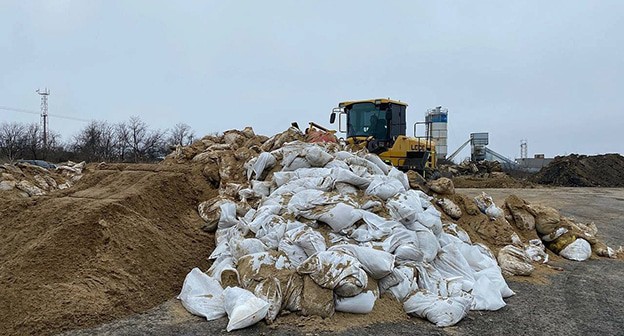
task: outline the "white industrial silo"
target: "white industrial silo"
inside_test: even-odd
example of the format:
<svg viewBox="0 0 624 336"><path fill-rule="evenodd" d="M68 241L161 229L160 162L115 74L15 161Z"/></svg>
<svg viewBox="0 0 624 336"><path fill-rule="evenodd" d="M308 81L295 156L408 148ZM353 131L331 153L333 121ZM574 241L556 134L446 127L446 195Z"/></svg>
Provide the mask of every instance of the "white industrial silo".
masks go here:
<svg viewBox="0 0 624 336"><path fill-rule="evenodd" d="M447 141L448 135L447 131L448 115L448 109L439 106L428 110L425 119L427 127L432 129L427 129L427 134L431 135L436 144L437 159L445 159L448 152Z"/></svg>

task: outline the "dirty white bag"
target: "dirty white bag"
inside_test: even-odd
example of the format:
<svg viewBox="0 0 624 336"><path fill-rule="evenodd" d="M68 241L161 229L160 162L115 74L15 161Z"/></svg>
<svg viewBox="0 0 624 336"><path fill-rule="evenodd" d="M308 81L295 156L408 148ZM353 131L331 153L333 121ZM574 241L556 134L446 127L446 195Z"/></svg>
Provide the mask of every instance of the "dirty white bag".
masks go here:
<svg viewBox="0 0 624 336"><path fill-rule="evenodd" d="M322 211L318 216L317 219L327 224L331 227L334 232L338 232L346 228L352 226L356 222L362 218L362 213L357 209L353 206L345 203L339 203L325 207Z"/></svg>
<svg viewBox="0 0 624 336"><path fill-rule="evenodd" d="M431 230L434 235L439 236L443 232L443 228L441 220L441 214L434 206L429 206L426 210L418 214L418 222L426 227Z"/></svg>
<svg viewBox="0 0 624 336"><path fill-rule="evenodd" d="M220 205L220 216L218 224L218 228L220 229L232 227L238 223L238 220L236 214L236 204L232 202L225 202Z"/></svg>
<svg viewBox="0 0 624 336"><path fill-rule="evenodd" d="M505 280L498 265L494 265L492 266L477 272L474 275L476 279L479 279L483 276L487 277L490 281L493 288L497 289L502 297L503 298L507 298L516 294L510 289Z"/></svg>
<svg viewBox="0 0 624 336"><path fill-rule="evenodd" d="M330 247L327 251L341 251L349 254L355 257L361 263L364 270L374 279L380 279L392 273L395 261L395 256L385 251L375 249L371 247L352 245L354 244L341 244Z"/></svg>
<svg viewBox="0 0 624 336"><path fill-rule="evenodd" d="M402 183L406 191L411 189L407 175L399 170L395 167L392 167L388 173L387 172L387 176L395 179Z"/></svg>
<svg viewBox="0 0 624 336"><path fill-rule="evenodd" d="M574 242L570 243L570 244L560 251L559 255L567 259L577 261L583 261L588 259L591 255L591 247L589 243L586 239L577 238Z"/></svg>
<svg viewBox="0 0 624 336"><path fill-rule="evenodd" d="M463 290L468 291L472 290L475 281L474 272L455 244L447 244L446 246L442 247L436 257L431 263L440 273L444 278L450 278L460 276Z"/></svg>
<svg viewBox="0 0 624 336"><path fill-rule="evenodd" d="M394 196L399 193L407 191L404 186L399 180L394 178L382 175L375 175L373 179L368 187L365 192L367 195L371 195L376 196L380 198L384 201Z"/></svg>
<svg viewBox="0 0 624 336"><path fill-rule="evenodd" d="M471 293L474 298L471 308L473 310L489 310L494 311L499 309L505 306L506 304L503 300L500 292L492 282L487 276L480 276L475 282Z"/></svg>
<svg viewBox="0 0 624 336"><path fill-rule="evenodd" d="M181 292L177 298L181 300L183 306L192 314L205 317L208 320L213 320L225 316L226 312L224 307L223 290L218 281L210 277L197 268L193 268L187 275L184 281Z"/></svg>
<svg viewBox="0 0 624 336"><path fill-rule="evenodd" d="M527 276L531 274L534 269L534 267L531 262L531 260L524 250L515 246L511 245L507 245L500 250L497 259L502 270L507 273L514 275L520 275Z"/></svg>
<svg viewBox="0 0 624 336"><path fill-rule="evenodd" d="M298 273L303 274L309 274L313 281L320 286L324 288L333 289L337 295L344 297L351 297L361 293L368 283L368 278L359 261L354 257L346 253L338 251L323 251L313 255L303 262L297 269Z"/></svg>
<svg viewBox="0 0 624 336"><path fill-rule="evenodd" d="M369 290L352 297L336 297L335 302L335 310L338 311L357 314L367 314L372 312L377 296L373 291Z"/></svg>
<svg viewBox="0 0 624 336"><path fill-rule="evenodd" d="M439 295L426 291L418 291L407 299L404 303L404 310L409 314L415 315L426 319L440 327L452 326L465 317L470 309L473 299L471 295L461 291L461 284L457 285L453 284L454 281L451 278L448 282L441 285L441 291L446 292ZM442 291L442 286L448 287Z"/></svg>
<svg viewBox="0 0 624 336"><path fill-rule="evenodd" d="M265 169L269 169L276 165L276 158L272 154L267 152L264 152L259 155L255 161L251 166L251 170L255 175L255 179L260 179ZM252 176L251 172L248 171L248 178L249 180Z"/></svg>
<svg viewBox="0 0 624 336"><path fill-rule="evenodd" d="M265 318L269 307L269 303L257 297L251 292L241 288L235 287L227 287L223 292L223 296L225 304L225 310L229 318L229 321L226 329L228 332L233 330L240 329L250 326Z"/></svg>
<svg viewBox="0 0 624 336"><path fill-rule="evenodd" d="M379 281L379 285L384 291L388 291L400 302L404 302L412 292L418 291L418 285L415 276L415 268L408 266L397 266L392 272L392 273Z"/></svg>
<svg viewBox="0 0 624 336"><path fill-rule="evenodd" d="M529 240L529 244L524 247L526 253L533 261L537 262L548 263L549 257L545 249L544 245L540 239L533 239Z"/></svg>
<svg viewBox="0 0 624 336"><path fill-rule="evenodd" d="M372 154L369 153L364 156L365 159L373 163L378 166L381 171L387 176L390 170L390 166L383 162L379 156Z"/></svg>

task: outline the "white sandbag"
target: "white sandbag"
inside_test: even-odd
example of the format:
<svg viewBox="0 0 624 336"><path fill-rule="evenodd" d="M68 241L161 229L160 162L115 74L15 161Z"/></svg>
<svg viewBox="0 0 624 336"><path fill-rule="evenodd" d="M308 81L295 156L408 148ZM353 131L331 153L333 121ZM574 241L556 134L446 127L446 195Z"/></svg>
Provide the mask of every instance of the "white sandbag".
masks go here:
<svg viewBox="0 0 624 336"><path fill-rule="evenodd" d="M332 206L327 206L319 215L317 219L327 224L331 227L334 232L338 232L346 228L352 226L356 222L362 218L362 212L350 205L345 203L338 203Z"/></svg>
<svg viewBox="0 0 624 336"><path fill-rule="evenodd" d="M506 304L503 300L500 292L490 280L487 276L480 276L475 282L471 293L474 298L471 308L473 310L489 310L494 311L499 309L505 306Z"/></svg>
<svg viewBox="0 0 624 336"><path fill-rule="evenodd" d="M589 243L585 239L577 238L574 242L570 243L570 244L560 251L559 255L567 259L577 261L583 261L588 259L591 255L591 247Z"/></svg>
<svg viewBox="0 0 624 336"><path fill-rule="evenodd" d="M307 148L305 152L305 158L312 167L322 167L326 165L329 161L333 160L333 156L328 153L320 147L316 145Z"/></svg>
<svg viewBox="0 0 624 336"><path fill-rule="evenodd" d="M339 168L334 168L332 175L335 179L336 182L341 182L350 184L357 187L361 189L367 189L371 182L369 179L361 177L357 175L351 171L347 169Z"/></svg>
<svg viewBox="0 0 624 336"><path fill-rule="evenodd" d="M225 202L220 205L220 216L218 224L218 229L228 228L238 224L238 220L236 214L236 204L232 202Z"/></svg>
<svg viewBox="0 0 624 336"><path fill-rule="evenodd" d="M269 249L262 241L256 238L248 238L244 239L235 240L230 242L230 249L232 257L237 260L244 256L251 254L268 251Z"/></svg>
<svg viewBox="0 0 624 336"><path fill-rule="evenodd" d="M403 227L399 222L387 220L373 213L367 211L361 210L362 218L364 220L365 224L361 226L352 233L350 237L358 241L363 242L369 241L374 239L378 240L392 233L393 229Z"/></svg>
<svg viewBox="0 0 624 336"><path fill-rule="evenodd" d="M207 272L209 276L217 280L221 285L225 285L225 282L230 281L235 281L238 285L240 282L240 276L236 268L234 258L230 256L222 256L224 257L217 258Z"/></svg>
<svg viewBox="0 0 624 336"><path fill-rule="evenodd" d="M326 243L324 238L321 233L311 228L306 226L301 228L297 230L289 231L285 234L288 238L292 242L303 249L307 256L311 256L318 252L326 251Z"/></svg>
<svg viewBox="0 0 624 336"><path fill-rule="evenodd" d="M288 239L282 239L279 243L278 247L278 251L283 252L288 258L290 262L294 267L298 267L302 263L309 257L303 249Z"/></svg>
<svg viewBox="0 0 624 336"><path fill-rule="evenodd" d="M275 172L273 175L273 182L277 185L275 186L279 187L287 183L291 180L296 177L296 172L288 171L289 172L283 171L279 171L281 172Z"/></svg>
<svg viewBox="0 0 624 336"><path fill-rule="evenodd" d="M226 329L228 332L233 330L245 328L254 324L265 318L269 307L269 303L256 297L253 293L244 289L236 287L227 287L223 292L223 296L225 304L225 310L229 318L229 321Z"/></svg>
<svg viewBox="0 0 624 336"><path fill-rule="evenodd" d="M485 213L487 215L491 218L498 218L504 216L504 213L502 209L498 207L493 203L491 205L486 208Z"/></svg>
<svg viewBox="0 0 624 336"><path fill-rule="evenodd" d="M187 275L184 281L181 292L177 297L181 301L183 306L192 314L205 317L208 320L213 320L225 316L226 313L224 305L223 290L218 281L201 272L198 268L194 268Z"/></svg>
<svg viewBox="0 0 624 336"><path fill-rule="evenodd" d="M472 296L466 293L461 291L461 285L457 286L453 284L453 281L449 281L448 284L443 285L447 287L445 295L438 295L425 291L418 291L404 302L404 310L409 314L425 318L439 327L445 327L454 325L467 315L472 303Z"/></svg>
<svg viewBox="0 0 624 336"><path fill-rule="evenodd" d="M453 223L447 223L449 224L445 224L445 226L449 233L450 233L460 239L460 240L469 244L471 244L471 240L467 232L460 228L457 224Z"/></svg>
<svg viewBox="0 0 624 336"><path fill-rule="evenodd" d="M444 278L450 278L459 276L461 277L462 289L467 292L472 290L475 280L472 269L455 244L449 244L441 248L435 259L431 263L440 273Z"/></svg>
<svg viewBox="0 0 624 336"><path fill-rule="evenodd" d="M393 166L387 174L387 176L395 179L402 183L406 191L411 189L407 175L403 172L394 167Z"/></svg>
<svg viewBox="0 0 624 336"><path fill-rule="evenodd" d="M341 251L349 254L353 256L361 263L364 270L374 279L378 280L390 274L394 268L395 258L392 254L385 251L377 250L373 248L364 246L359 246L351 244L341 244L330 247L327 251Z"/></svg>
<svg viewBox="0 0 624 336"><path fill-rule="evenodd" d="M335 304L335 310L337 311L358 314L367 314L372 312L377 296L374 292L369 290L352 297L336 297Z"/></svg>
<svg viewBox="0 0 624 336"><path fill-rule="evenodd" d="M280 242L284 236L287 228L287 223L285 219L280 216L274 215L270 217L269 216L269 220L262 224L258 230L257 229L256 237L264 243L268 248L273 249L277 249Z"/></svg>
<svg viewBox="0 0 624 336"><path fill-rule="evenodd" d="M495 288L500 294L502 298L507 298L516 294L510 289L505 280L498 265L494 265L482 270L475 273L474 274L475 279L479 279L484 276L490 280L492 288Z"/></svg>
<svg viewBox="0 0 624 336"><path fill-rule="evenodd" d="M341 160L337 159L333 159L324 166L324 168L339 168L343 169L350 170L350 168L348 164Z"/></svg>
<svg viewBox="0 0 624 336"><path fill-rule="evenodd" d="M394 196L399 193L407 191L404 186L399 180L394 178L386 176L381 175L375 176L368 187L365 192L367 195L371 195L376 196L380 198L384 201Z"/></svg>
<svg viewBox="0 0 624 336"><path fill-rule="evenodd" d="M476 272L480 271L487 268L494 266L498 266L497 261L491 253L488 248L480 244L472 244L465 243L461 244L456 245L472 269Z"/></svg>
<svg viewBox="0 0 624 336"><path fill-rule="evenodd" d="M369 153L364 156L365 159L373 163L379 167L382 172L387 176L389 172L391 167L387 164L383 162L379 156L372 154Z"/></svg>
<svg viewBox="0 0 624 336"><path fill-rule="evenodd" d="M334 186L337 192L342 195L347 195L351 196L352 195L356 195L358 191L357 187L354 186L348 183L340 182L336 182Z"/></svg>
<svg viewBox="0 0 624 336"><path fill-rule="evenodd" d="M415 278L415 268L408 266L399 266L393 269L392 273L385 277L379 280L379 284L382 289L391 293L399 302L403 302L408 298L410 294L418 290L418 284Z"/></svg>
<svg viewBox="0 0 624 336"><path fill-rule="evenodd" d="M271 168L275 166L276 162L276 158L272 154L267 152L262 152L257 158L251 167L252 172L255 174L255 179L260 179L264 171ZM248 180L252 176L248 171Z"/></svg>
<svg viewBox="0 0 624 336"><path fill-rule="evenodd" d="M312 279L315 283L324 288L333 289L337 295L344 297L351 297L361 293L368 283L368 278L359 261L354 257L339 251L324 251L315 254L302 263L297 269L298 273L303 274L309 274Z"/></svg>
<svg viewBox="0 0 624 336"><path fill-rule="evenodd" d="M462 212L460 207L458 206L448 198L442 198L437 201L437 203L447 215L456 220L460 218L462 216Z"/></svg>
<svg viewBox="0 0 624 336"><path fill-rule="evenodd" d="M549 258L544 245L540 239L533 239L529 240L529 244L524 247L525 252L529 257L532 261L544 263L548 262Z"/></svg>
<svg viewBox="0 0 624 336"><path fill-rule="evenodd" d="M435 207L431 206L424 211L418 214L418 222L426 227L431 230L434 235L439 236L443 231L441 219L441 214Z"/></svg>
<svg viewBox="0 0 624 336"><path fill-rule="evenodd" d="M431 231L425 229L417 231L405 230L395 230L391 236L383 242L384 250L387 248L391 250L392 246L396 246L393 252L399 260L406 260L418 262L432 262L440 250L440 246L438 241Z"/></svg>
<svg viewBox="0 0 624 336"><path fill-rule="evenodd" d="M252 180L251 183L251 188L256 195L261 197L263 196L265 197L270 195L271 188L272 184L272 182L268 181L264 181Z"/></svg>
<svg viewBox="0 0 624 336"><path fill-rule="evenodd" d="M534 269L530 259L523 249L517 247L512 245L507 245L500 250L497 259L500 266L503 271L509 274L516 275L520 275L527 276L531 274Z"/></svg>

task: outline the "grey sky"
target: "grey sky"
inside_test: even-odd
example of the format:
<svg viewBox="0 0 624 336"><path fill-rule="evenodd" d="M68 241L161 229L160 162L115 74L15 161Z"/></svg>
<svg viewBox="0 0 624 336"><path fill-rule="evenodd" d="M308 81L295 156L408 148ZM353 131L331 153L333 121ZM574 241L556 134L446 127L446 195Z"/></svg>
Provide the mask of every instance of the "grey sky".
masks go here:
<svg viewBox="0 0 624 336"><path fill-rule="evenodd" d="M520 139L528 139L529 155L542 152L549 156L574 152L588 154L624 151L624 114L624 1L216 1L33 1L0 1L1 50L0 105L37 110L40 103L34 89L45 86L51 88L50 113L116 122L138 114L154 128L167 128L180 121L190 124L198 135L251 125L258 133L271 134L284 130L293 121L316 121L327 126L330 110L341 100L388 97L408 102L409 124L423 119L426 109L439 105L449 108L449 153L459 146L472 132L490 132L490 148L510 157L518 157ZM84 123L51 118L50 125L68 140ZM0 121L38 121L38 116L0 110Z"/></svg>

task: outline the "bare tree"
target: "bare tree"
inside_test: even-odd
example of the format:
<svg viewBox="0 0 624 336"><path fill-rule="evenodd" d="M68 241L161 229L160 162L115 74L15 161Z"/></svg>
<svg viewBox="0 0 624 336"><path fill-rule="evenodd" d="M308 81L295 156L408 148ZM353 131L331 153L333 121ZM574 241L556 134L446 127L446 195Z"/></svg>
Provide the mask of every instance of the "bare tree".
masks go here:
<svg viewBox="0 0 624 336"><path fill-rule="evenodd" d="M26 129L23 140L24 155L29 157L33 159L41 159L42 157L43 147L42 132L40 127L38 123L31 123L26 126Z"/></svg>
<svg viewBox="0 0 624 336"><path fill-rule="evenodd" d="M130 129L127 123L121 122L114 126L115 135L114 140L114 148L117 155L120 161L126 161L130 145Z"/></svg>
<svg viewBox="0 0 624 336"><path fill-rule="evenodd" d="M159 130L149 130L147 124L138 117L132 116L128 124L129 136L129 146L133 156L133 160L137 162L150 159L154 159L163 154L164 140L166 132Z"/></svg>
<svg viewBox="0 0 624 336"><path fill-rule="evenodd" d="M22 124L14 122L10 123L3 122L5 123L0 124L0 149L6 158L10 161L15 160L23 148L23 144L25 133L25 126Z"/></svg>
<svg viewBox="0 0 624 336"><path fill-rule="evenodd" d="M166 143L170 146L185 146L189 145L193 142L194 138L194 133L189 125L183 123L179 123L174 126L174 128L170 131L170 135Z"/></svg>

